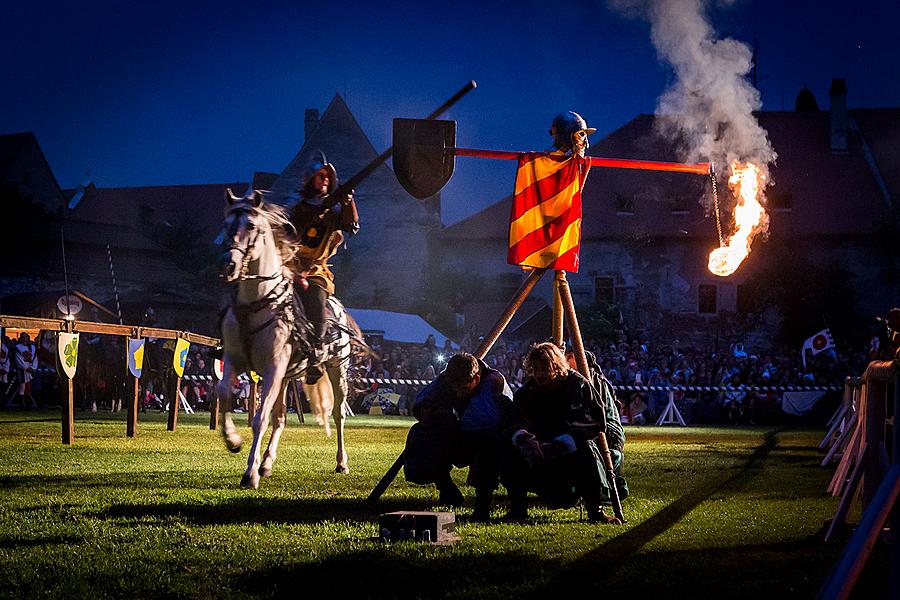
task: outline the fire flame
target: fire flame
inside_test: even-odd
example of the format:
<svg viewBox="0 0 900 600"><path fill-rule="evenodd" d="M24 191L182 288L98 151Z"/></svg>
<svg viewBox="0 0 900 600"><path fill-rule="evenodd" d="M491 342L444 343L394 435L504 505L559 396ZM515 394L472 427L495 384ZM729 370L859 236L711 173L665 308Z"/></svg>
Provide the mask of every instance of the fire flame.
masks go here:
<svg viewBox="0 0 900 600"><path fill-rule="evenodd" d="M709 256L708 268L713 274L723 277L733 274L749 254L752 241L756 234L767 226L768 217L760 201L765 182L765 176L757 165L749 162L743 163L736 161L730 165L731 173L728 183L738 200L734 210L734 218L737 229L727 241L725 245L712 251Z"/></svg>

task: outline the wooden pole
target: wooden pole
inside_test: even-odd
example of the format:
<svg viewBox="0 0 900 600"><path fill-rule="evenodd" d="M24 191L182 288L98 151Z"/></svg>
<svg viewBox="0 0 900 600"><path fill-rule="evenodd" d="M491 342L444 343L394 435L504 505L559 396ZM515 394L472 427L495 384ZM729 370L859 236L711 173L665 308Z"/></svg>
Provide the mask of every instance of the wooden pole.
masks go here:
<svg viewBox="0 0 900 600"><path fill-rule="evenodd" d="M177 375L174 393L171 398L169 404L169 409L167 429L169 431L175 431L177 427L177 423L180 401L180 386L182 378Z"/></svg>
<svg viewBox="0 0 900 600"><path fill-rule="evenodd" d="M73 380L67 376L60 365L58 371L60 374L60 388L62 396L62 443L65 445L70 445L74 443L74 397ZM61 323L62 326L60 330L69 333L73 331L74 322L66 320ZM59 362L58 350L55 353Z"/></svg>
<svg viewBox="0 0 900 600"><path fill-rule="evenodd" d="M503 332L515 314L534 287L546 271L546 269L533 269L529 275L519 288L494 327L484 339L475 354L476 357L483 359Z"/></svg>
<svg viewBox="0 0 900 600"><path fill-rule="evenodd" d="M62 443L66 445L71 445L74 441L74 408L73 385L73 380L69 378L63 373L61 377L60 385L62 394Z"/></svg>
<svg viewBox="0 0 900 600"><path fill-rule="evenodd" d="M126 433L127 437L135 437L136 433L136 429L139 397L139 381L137 377L132 376L133 384L133 394L130 399L127 411L127 418Z"/></svg>
<svg viewBox="0 0 900 600"><path fill-rule="evenodd" d="M563 305L573 343L573 348L579 372L589 381L591 381L591 375L587 361L576 313L569 286L565 275L565 271L556 271L556 281L558 285L559 295Z"/></svg>
<svg viewBox="0 0 900 600"><path fill-rule="evenodd" d="M555 345L562 347L563 341L563 320L564 316L562 299L560 295L560 279L565 280L565 271L556 271L553 286L552 339Z"/></svg>
<svg viewBox="0 0 900 600"><path fill-rule="evenodd" d="M586 356L575 309L570 290L563 271L557 271L556 275L559 286L560 296L563 303L573 342L573 347L579 372L591 383L592 378ZM611 495L610 499L615 517L622 523L626 522L619 497L615 472L611 454L605 432L605 414L604 416L604 430L600 432L597 438L597 445L603 460Z"/></svg>
<svg viewBox="0 0 900 600"><path fill-rule="evenodd" d="M209 430L216 430L218 425L219 411L219 404L220 402L218 394L218 385L211 385L210 388L207 393L210 415ZM211 384L215 381L215 379L211 380Z"/></svg>

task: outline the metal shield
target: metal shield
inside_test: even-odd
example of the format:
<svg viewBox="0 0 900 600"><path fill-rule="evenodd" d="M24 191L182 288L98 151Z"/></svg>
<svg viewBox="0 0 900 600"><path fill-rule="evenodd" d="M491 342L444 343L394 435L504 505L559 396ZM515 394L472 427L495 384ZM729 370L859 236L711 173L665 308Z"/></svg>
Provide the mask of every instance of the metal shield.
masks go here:
<svg viewBox="0 0 900 600"><path fill-rule="evenodd" d="M393 120L393 167L398 180L411 195L421 200L428 198L439 192L452 176L455 165L455 157L452 152L456 142L456 122L447 120L403 119L398 118Z"/></svg>
<svg viewBox="0 0 900 600"><path fill-rule="evenodd" d="M76 374L79 345L79 333L70 333L60 332L58 335L58 353L59 363L62 370L69 379L73 379Z"/></svg>

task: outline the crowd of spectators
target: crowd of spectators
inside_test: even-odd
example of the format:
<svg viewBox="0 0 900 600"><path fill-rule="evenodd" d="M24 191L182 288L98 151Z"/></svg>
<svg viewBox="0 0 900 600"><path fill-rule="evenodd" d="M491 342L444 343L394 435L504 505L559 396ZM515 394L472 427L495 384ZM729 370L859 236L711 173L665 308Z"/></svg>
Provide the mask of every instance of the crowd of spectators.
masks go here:
<svg viewBox="0 0 900 600"><path fill-rule="evenodd" d="M814 386L841 385L845 376L861 374L871 356L866 350L835 352L833 348L803 361L797 348L755 351L736 340L720 350L690 347L675 340L666 343L635 339L608 344L588 338L586 348L594 354L604 373L617 388L623 419L635 424L655 420L668 403L668 391L641 388L750 386L755 387ZM481 341L473 331L463 337L458 347L448 340L440 346L431 335L420 344L398 343L372 338L367 340L375 353L353 364L351 404L355 410L367 410L377 392L390 393L393 406L385 405L385 412L408 414L422 381L430 381L442 370L453 353L460 350L474 352ZM124 369L110 369L107 365L120 363L124 349L120 338L84 335L74 393L77 410L120 409L126 394ZM762 422L777 412L782 392L775 390L743 390L737 391L691 389L674 391L676 404L684 417L692 422ZM139 399L141 410L165 410L169 400L168 379L172 353L161 340L147 347ZM208 409L215 396L211 349L195 345L187 358L181 392L193 409ZM519 387L526 378L522 363L530 342L499 339L485 359L489 365L503 373L513 388ZM36 346L43 367L35 376L32 394L39 405L58 404L58 386L51 341L39 339ZM235 384L236 409L246 411L250 385L245 381ZM9 370L6 383L0 381L3 405L13 399L14 369ZM378 384L371 379L414 380L414 382ZM13 340L6 339L7 354L15 355Z"/></svg>
<svg viewBox="0 0 900 600"><path fill-rule="evenodd" d="M675 340L663 343L634 339L611 344L589 339L585 345L595 356L604 373L618 389L624 419L634 423L646 422L657 418L668 402L668 391L640 389L646 387L733 387L840 386L846 376L861 374L870 358L865 351L836 353L833 348L814 356L808 355L805 364L798 349L786 348L754 352L738 340L719 350L688 347ZM451 355L458 350L474 352L480 341L475 335L466 335L457 349L448 342L439 348L431 336L421 344L402 344L371 340L373 347L379 358L370 358L356 369L359 377L401 380L430 380L441 370ZM771 420L779 407L781 392L777 390L696 390L674 391L676 404L684 416L693 422L750 422ZM520 386L526 377L522 362L531 342L505 341L500 339L484 359L488 364L503 373L513 388ZM393 392L400 396L397 406L397 413L407 414L421 385L389 383ZM363 396L376 390L379 385L371 382L360 392Z"/></svg>

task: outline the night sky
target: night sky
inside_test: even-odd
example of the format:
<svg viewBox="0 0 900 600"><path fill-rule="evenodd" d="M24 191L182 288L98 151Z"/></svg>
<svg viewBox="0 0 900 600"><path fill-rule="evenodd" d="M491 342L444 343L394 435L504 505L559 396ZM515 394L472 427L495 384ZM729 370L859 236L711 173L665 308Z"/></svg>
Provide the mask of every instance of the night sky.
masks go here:
<svg viewBox="0 0 900 600"><path fill-rule="evenodd" d="M100 187L247 181L255 170L281 172L302 145L304 108L324 109L335 93L343 95L378 151L388 146L392 117L423 117L472 78L479 86L445 116L458 121L459 145L508 150L546 149L549 123L557 111L578 110L602 136L640 113L654 112L656 100L673 75L657 58L646 22L624 17L601 2L576 1L497 3L474 2L344 3L213 2L198 4L165 0L151 3L89 2L30 3L4 7L4 35L0 37L4 91L0 96L0 133L34 131L62 187L76 187L88 172ZM766 110L792 110L796 93L806 84L824 109L828 107L828 87L833 77L847 78L849 107L900 106L900 8L896 2L793 2L768 0L712 4L709 18L720 35L758 43L758 84ZM443 196L445 222L452 223L509 193L515 176L512 163L462 158Z"/></svg>

